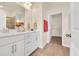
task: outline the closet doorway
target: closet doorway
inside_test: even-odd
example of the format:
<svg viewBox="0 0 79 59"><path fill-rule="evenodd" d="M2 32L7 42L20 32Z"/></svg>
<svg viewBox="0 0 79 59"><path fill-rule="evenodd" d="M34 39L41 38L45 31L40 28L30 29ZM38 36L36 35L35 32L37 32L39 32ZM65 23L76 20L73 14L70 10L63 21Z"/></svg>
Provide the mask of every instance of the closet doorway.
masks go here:
<svg viewBox="0 0 79 59"><path fill-rule="evenodd" d="M49 29L48 32L49 30L49 34L50 40L48 41L54 40L55 39L56 41L56 37L58 41L61 41L61 46L62 44L62 13L55 13L57 14L53 14L49 15L49 19L48 23L49 21L48 27L49 25Z"/></svg>

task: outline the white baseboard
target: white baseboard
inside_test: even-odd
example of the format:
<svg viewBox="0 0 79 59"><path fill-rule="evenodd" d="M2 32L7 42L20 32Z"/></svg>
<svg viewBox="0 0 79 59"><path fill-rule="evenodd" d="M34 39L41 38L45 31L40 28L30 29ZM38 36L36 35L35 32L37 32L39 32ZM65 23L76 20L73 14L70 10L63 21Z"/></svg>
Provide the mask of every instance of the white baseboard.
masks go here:
<svg viewBox="0 0 79 59"><path fill-rule="evenodd" d="M47 43L46 44L40 45L39 48L44 48L45 47Z"/></svg>
<svg viewBox="0 0 79 59"><path fill-rule="evenodd" d="M70 48L70 46L62 43L62 46Z"/></svg>

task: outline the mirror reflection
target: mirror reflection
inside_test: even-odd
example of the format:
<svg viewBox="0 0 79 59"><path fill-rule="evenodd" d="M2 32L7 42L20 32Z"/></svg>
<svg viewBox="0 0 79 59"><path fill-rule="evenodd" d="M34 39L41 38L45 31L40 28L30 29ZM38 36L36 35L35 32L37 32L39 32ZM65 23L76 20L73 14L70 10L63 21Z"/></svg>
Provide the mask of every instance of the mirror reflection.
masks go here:
<svg viewBox="0 0 79 59"><path fill-rule="evenodd" d="M15 3L15 2L0 2L0 10L2 10L5 15L2 16L1 14L1 17L3 17L4 16L4 19L6 19L4 20L2 19L2 20L0 20L1 21L5 23L2 23L3 28L7 28L7 29L16 29L17 31L21 31L21 30L24 31L24 27L25 25L24 25L24 22L25 22L25 9L21 6ZM5 25L4 24L5 24ZM4 26L3 25L4 25Z"/></svg>

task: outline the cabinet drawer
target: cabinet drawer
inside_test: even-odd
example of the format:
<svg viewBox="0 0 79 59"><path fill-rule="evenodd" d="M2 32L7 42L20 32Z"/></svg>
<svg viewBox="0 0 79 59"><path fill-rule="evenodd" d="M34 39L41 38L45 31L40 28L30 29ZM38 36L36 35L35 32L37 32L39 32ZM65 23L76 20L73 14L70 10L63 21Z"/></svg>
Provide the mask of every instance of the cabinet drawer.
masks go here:
<svg viewBox="0 0 79 59"><path fill-rule="evenodd" d="M25 42L32 41L32 36L27 36L26 34L25 38Z"/></svg>
<svg viewBox="0 0 79 59"><path fill-rule="evenodd" d="M0 38L0 46L4 45L15 42L19 40L20 40L24 39L24 35L19 35L15 36L11 36Z"/></svg>
<svg viewBox="0 0 79 59"><path fill-rule="evenodd" d="M19 35L10 37L9 36L10 42L16 42L16 41L24 39L24 35Z"/></svg>
<svg viewBox="0 0 79 59"><path fill-rule="evenodd" d="M5 45L10 43L10 39L6 37L4 38L0 38L0 46Z"/></svg>
<svg viewBox="0 0 79 59"><path fill-rule="evenodd" d="M30 38L26 37L28 38L25 38L25 43L31 42L32 40L31 36Z"/></svg>
<svg viewBox="0 0 79 59"><path fill-rule="evenodd" d="M26 46L27 45L32 43L32 41L25 41Z"/></svg>
<svg viewBox="0 0 79 59"><path fill-rule="evenodd" d="M25 34L25 37L29 37L32 36L32 33L27 33L29 34Z"/></svg>

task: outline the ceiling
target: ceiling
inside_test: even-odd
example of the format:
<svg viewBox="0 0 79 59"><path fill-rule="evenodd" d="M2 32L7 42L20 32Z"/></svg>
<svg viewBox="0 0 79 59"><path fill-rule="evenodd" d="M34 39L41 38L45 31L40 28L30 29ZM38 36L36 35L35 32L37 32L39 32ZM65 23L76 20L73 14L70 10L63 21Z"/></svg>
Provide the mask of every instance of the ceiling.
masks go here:
<svg viewBox="0 0 79 59"><path fill-rule="evenodd" d="M20 6L14 2L0 2L0 5L3 6L4 9L7 10L13 11L16 10L23 10L24 12L24 8Z"/></svg>

